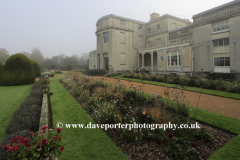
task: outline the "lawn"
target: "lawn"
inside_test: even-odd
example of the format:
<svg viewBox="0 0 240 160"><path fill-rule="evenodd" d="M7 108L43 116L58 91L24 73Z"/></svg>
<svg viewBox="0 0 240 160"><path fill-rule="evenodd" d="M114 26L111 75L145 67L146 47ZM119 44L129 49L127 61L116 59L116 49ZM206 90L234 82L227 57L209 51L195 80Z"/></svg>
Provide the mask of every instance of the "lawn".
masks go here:
<svg viewBox="0 0 240 160"><path fill-rule="evenodd" d="M62 154L59 159L99 159L113 159L118 160L128 159L122 152L119 148L116 147L116 146L102 129L68 129L65 127L63 127L62 130L63 135L62 140L64 146L64 150ZM83 124L87 125L89 122L96 123L92 119L84 110L81 106L68 92L62 85L59 81L57 77L53 77L55 78L50 78L51 81L50 86L52 94L51 98L52 111L54 128L58 121L64 124Z"/></svg>
<svg viewBox="0 0 240 160"><path fill-rule="evenodd" d="M0 140L1 140L5 133L5 130L9 123L11 119L14 112L19 108L21 103L29 94L33 85L33 84L29 85L13 86L0 86L0 110L1 108L0 117L0 127L1 125L0 132Z"/></svg>
<svg viewBox="0 0 240 160"><path fill-rule="evenodd" d="M228 92L220 91L217 90L203 89L202 93L218 96L229 98L236 99L240 100L240 94ZM121 75L119 76L115 76L115 78L118 78L124 80L130 80L136 82L144 83L149 84L163 86L168 86L172 87L177 86L177 88L181 89L183 88L179 85L175 84L170 84L161 82L157 82L145 80L129 78L125 78ZM186 90L190 91L197 92L196 90L200 88L194 87L187 87Z"/></svg>

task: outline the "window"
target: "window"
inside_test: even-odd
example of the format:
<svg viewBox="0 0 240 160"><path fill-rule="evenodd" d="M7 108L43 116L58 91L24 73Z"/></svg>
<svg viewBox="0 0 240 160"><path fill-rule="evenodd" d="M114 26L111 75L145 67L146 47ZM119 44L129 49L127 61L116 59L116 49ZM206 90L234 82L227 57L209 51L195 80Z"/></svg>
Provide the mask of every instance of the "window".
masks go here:
<svg viewBox="0 0 240 160"><path fill-rule="evenodd" d="M230 66L230 55L229 51L230 53L229 46L229 38L224 38L226 39L213 40L213 50L214 56L213 54L214 60L214 66Z"/></svg>
<svg viewBox="0 0 240 160"><path fill-rule="evenodd" d="M140 30L142 29L142 25L140 23L138 26L139 31Z"/></svg>
<svg viewBox="0 0 240 160"><path fill-rule="evenodd" d="M188 39L182 39L182 42L188 42Z"/></svg>
<svg viewBox="0 0 240 160"><path fill-rule="evenodd" d="M100 44L100 33L97 38L98 40L98 44Z"/></svg>
<svg viewBox="0 0 240 160"><path fill-rule="evenodd" d="M121 32L120 33L120 44L125 44L125 33Z"/></svg>
<svg viewBox="0 0 240 160"><path fill-rule="evenodd" d="M105 32L103 33L104 37L104 43L108 43L108 32Z"/></svg>
<svg viewBox="0 0 240 160"><path fill-rule="evenodd" d="M156 42L156 46L160 46L161 44L161 39L157 39Z"/></svg>
<svg viewBox="0 0 240 160"><path fill-rule="evenodd" d="M224 38L226 39L213 40L213 53L228 53L229 51L229 38Z"/></svg>
<svg viewBox="0 0 240 160"><path fill-rule="evenodd" d="M126 63L126 58L125 53L120 53L120 65L125 65Z"/></svg>
<svg viewBox="0 0 240 160"><path fill-rule="evenodd" d="M176 41L172 41L171 44L176 44L177 42Z"/></svg>
<svg viewBox="0 0 240 160"><path fill-rule="evenodd" d="M151 33L151 29L149 27L147 30L147 34L150 34Z"/></svg>
<svg viewBox="0 0 240 160"><path fill-rule="evenodd" d="M142 46L143 40L143 36L139 36L139 46Z"/></svg>
<svg viewBox="0 0 240 160"><path fill-rule="evenodd" d="M229 24L228 19L226 20L224 20L216 22L212 24L213 30L213 32L217 32L225 30L229 30Z"/></svg>
<svg viewBox="0 0 240 160"><path fill-rule="evenodd" d="M160 24L158 24L157 27L157 31L160 31Z"/></svg>
<svg viewBox="0 0 240 160"><path fill-rule="evenodd" d="M125 26L125 21L124 20L120 20L120 26L124 26L123 27Z"/></svg>
<svg viewBox="0 0 240 160"><path fill-rule="evenodd" d="M172 51L167 54L168 61L167 59L168 63L168 66L180 66L181 64L181 55L179 51Z"/></svg>
<svg viewBox="0 0 240 160"><path fill-rule="evenodd" d="M148 41L147 44L147 48L151 47L151 41Z"/></svg>

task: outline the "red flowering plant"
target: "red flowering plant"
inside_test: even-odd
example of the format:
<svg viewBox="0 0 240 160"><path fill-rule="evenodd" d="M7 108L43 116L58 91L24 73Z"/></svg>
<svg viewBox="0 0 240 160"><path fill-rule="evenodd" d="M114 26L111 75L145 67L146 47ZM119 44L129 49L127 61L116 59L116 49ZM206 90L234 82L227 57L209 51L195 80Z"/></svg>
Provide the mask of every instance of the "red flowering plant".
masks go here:
<svg viewBox="0 0 240 160"><path fill-rule="evenodd" d="M45 78L45 79L38 83L44 84L48 84L52 81L47 78Z"/></svg>
<svg viewBox="0 0 240 160"><path fill-rule="evenodd" d="M54 154L58 156L62 154L60 153L64 150L64 146L62 144L61 129L62 128L56 128L58 129L53 128L49 129L49 130L48 134L43 134L46 132L47 126L44 126L41 133L36 133L30 132L31 137L23 139L23 137L22 136L14 138L11 143L12 144L4 145L3 144L2 149L8 151L8 157L14 160L17 159L21 159L30 158L35 159L46 158Z"/></svg>

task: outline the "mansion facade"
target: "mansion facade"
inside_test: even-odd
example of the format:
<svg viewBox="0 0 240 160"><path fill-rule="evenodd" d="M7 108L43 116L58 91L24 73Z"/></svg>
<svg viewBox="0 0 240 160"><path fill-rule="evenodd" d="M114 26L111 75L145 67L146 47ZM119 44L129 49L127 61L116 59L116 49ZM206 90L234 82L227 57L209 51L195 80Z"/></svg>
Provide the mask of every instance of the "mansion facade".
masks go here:
<svg viewBox="0 0 240 160"><path fill-rule="evenodd" d="M233 73L240 76L240 25L240 0L236 0L200 13L193 16L193 23L187 19L183 19L167 14L161 16L156 13L151 13L149 22L143 22L114 15L113 14L102 17L96 23L97 29L95 33L97 37L97 49L89 53L89 70L107 70L111 72L133 71L137 69L144 68L148 71L154 73L172 73L193 75L193 73Z"/></svg>

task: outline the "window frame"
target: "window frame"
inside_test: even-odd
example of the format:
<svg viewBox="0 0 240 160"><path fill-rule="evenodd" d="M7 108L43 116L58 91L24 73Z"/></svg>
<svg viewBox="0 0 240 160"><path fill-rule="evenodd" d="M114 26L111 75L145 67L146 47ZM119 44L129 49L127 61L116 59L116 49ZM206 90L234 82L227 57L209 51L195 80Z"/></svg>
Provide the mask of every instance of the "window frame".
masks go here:
<svg viewBox="0 0 240 160"><path fill-rule="evenodd" d="M108 43L109 41L109 34L108 33L110 32L104 32L103 35L103 41L104 43ZM107 37L105 37L105 34L107 34Z"/></svg>
<svg viewBox="0 0 240 160"><path fill-rule="evenodd" d="M218 33L226 31L229 31L229 19L226 19L212 23L212 33Z"/></svg>
<svg viewBox="0 0 240 160"><path fill-rule="evenodd" d="M230 67L231 63L230 65L230 49L229 38L224 38L220 39L217 39L212 41L213 47L213 67ZM223 47L223 52L220 52L220 47ZM217 46L218 51L215 50L216 46ZM222 41L222 44L219 43ZM225 56L222 55L225 54Z"/></svg>
<svg viewBox="0 0 240 160"><path fill-rule="evenodd" d="M177 55L171 55L173 51L168 52L167 55L167 67L178 67L182 65L181 61L182 57L180 52L177 50L176 53L177 51ZM177 65L173 65L174 62L171 60L175 60L176 64Z"/></svg>
<svg viewBox="0 0 240 160"><path fill-rule="evenodd" d="M151 34L151 28L148 28L147 30L147 34Z"/></svg>
<svg viewBox="0 0 240 160"><path fill-rule="evenodd" d="M156 39L156 46L160 46L161 45L161 38L160 38ZM158 44L158 39L159 41L160 43Z"/></svg>
<svg viewBox="0 0 240 160"><path fill-rule="evenodd" d="M161 27L160 29L160 24L158 24L157 26L156 24L157 30L158 31L160 31ZM159 29L158 27L159 25Z"/></svg>
<svg viewBox="0 0 240 160"><path fill-rule="evenodd" d="M125 21L124 20L120 20L120 25L121 27L125 27Z"/></svg>
<svg viewBox="0 0 240 160"><path fill-rule="evenodd" d="M142 25L140 24L138 24L138 29L141 30L142 30ZM141 26L141 27L140 28L140 26Z"/></svg>
<svg viewBox="0 0 240 160"><path fill-rule="evenodd" d="M139 35L139 43L138 43L140 47L143 46L143 36L141 35ZM140 41L141 42L141 46L140 43ZM141 41L140 40L141 37Z"/></svg>

